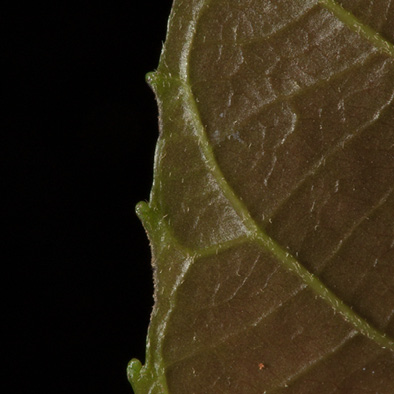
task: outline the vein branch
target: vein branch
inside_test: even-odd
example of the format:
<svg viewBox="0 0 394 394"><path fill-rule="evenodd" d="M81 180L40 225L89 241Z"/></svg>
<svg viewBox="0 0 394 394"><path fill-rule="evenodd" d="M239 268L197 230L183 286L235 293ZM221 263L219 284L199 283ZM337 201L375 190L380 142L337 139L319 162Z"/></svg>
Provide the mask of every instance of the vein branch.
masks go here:
<svg viewBox="0 0 394 394"><path fill-rule="evenodd" d="M249 231L248 237L258 243L264 248L272 253L283 265L286 269L300 277L312 290L329 304L335 310L343 316L345 320L351 324L360 332L374 341L379 345L394 351L394 341L385 334L379 331L360 316L322 283L319 278L310 272L290 253L286 250L259 227L251 216L248 210L242 201L238 198L225 178L217 162L200 118L198 109L191 88L187 82L182 82L188 107L192 115L200 146L203 153L203 158L207 163L220 188L234 209L243 220L245 226Z"/></svg>
<svg viewBox="0 0 394 394"><path fill-rule="evenodd" d="M320 0L319 2L321 6L322 6L330 11L349 28L366 39L374 45L376 49L394 58L394 45L389 41L384 38L374 29L360 21L356 16L341 6L334 0Z"/></svg>

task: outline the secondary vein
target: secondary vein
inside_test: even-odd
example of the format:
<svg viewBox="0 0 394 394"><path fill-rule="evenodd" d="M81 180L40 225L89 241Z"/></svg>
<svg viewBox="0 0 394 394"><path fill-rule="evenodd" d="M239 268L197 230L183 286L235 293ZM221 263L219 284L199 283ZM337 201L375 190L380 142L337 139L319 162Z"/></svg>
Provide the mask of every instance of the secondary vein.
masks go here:
<svg viewBox="0 0 394 394"><path fill-rule="evenodd" d="M211 146L206 135L205 128L202 124L194 97L188 82L183 82L183 86L188 106L193 114L192 116L202 152L210 170L217 181L219 186L233 208L243 220L245 225L249 230L249 238L255 241L268 250L290 271L294 273L298 276L317 294L321 297L329 304L360 332L376 342L379 345L394 351L394 341L385 334L381 332L371 325L348 306L322 283L319 278L314 275L310 272L293 256L259 227L251 216L248 210L242 201L238 198L225 178L216 160Z"/></svg>
<svg viewBox="0 0 394 394"><path fill-rule="evenodd" d="M380 51L394 58L394 45L390 42L384 38L375 30L362 22L353 14L341 6L334 0L319 0L320 5L329 10L339 19L347 26L353 31L359 34L365 38L369 41Z"/></svg>
<svg viewBox="0 0 394 394"><path fill-rule="evenodd" d="M189 60L196 27L196 23L192 29L194 34L190 35L182 53L182 71L180 77L182 86L184 90L186 103L185 110L189 109L187 115L194 125L204 159L222 191L234 209L242 219L249 232L249 238L256 241L263 247L268 250L290 271L297 275L317 294L329 304L360 332L376 342L380 346L394 351L394 341L371 325L354 311L330 290L314 275L310 272L293 256L260 228L251 216L245 205L237 196L225 178L216 160L212 147L209 142L204 125L202 123L197 105L189 81ZM378 48L394 57L394 47L370 28L364 25L351 14L331 0L321 0L321 4L332 11L351 28L360 33L375 44ZM201 15L202 6L197 14ZM198 17L194 20L197 24Z"/></svg>

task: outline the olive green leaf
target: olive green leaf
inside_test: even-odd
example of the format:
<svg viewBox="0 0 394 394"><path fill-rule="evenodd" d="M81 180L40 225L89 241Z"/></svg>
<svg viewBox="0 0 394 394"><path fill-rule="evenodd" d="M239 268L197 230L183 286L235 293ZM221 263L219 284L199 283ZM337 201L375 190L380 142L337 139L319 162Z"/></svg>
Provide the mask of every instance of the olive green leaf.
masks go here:
<svg viewBox="0 0 394 394"><path fill-rule="evenodd" d="M155 303L149 328L145 366L133 359L127 370L136 394L180 393L311 394L394 393L394 3L390 0L175 0L169 22L168 34L157 71L148 75L148 81L156 93L160 114L160 135L156 149L154 182L149 203L139 203L137 210L151 241L155 287Z"/></svg>

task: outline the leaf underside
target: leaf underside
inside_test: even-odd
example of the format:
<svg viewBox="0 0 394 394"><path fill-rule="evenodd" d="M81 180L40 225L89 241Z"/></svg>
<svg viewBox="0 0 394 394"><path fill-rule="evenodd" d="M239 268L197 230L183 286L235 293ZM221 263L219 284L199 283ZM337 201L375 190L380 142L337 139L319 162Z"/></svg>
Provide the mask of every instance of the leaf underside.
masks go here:
<svg viewBox="0 0 394 394"><path fill-rule="evenodd" d="M151 241L155 286L155 303L149 328L145 366L135 359L128 366L129 377L136 393L245 393L394 394L394 44L394 3L389 0L175 0L169 22L168 34L157 71L147 77L156 94L160 113L160 134L156 152L154 182L149 203L140 203L136 208Z"/></svg>

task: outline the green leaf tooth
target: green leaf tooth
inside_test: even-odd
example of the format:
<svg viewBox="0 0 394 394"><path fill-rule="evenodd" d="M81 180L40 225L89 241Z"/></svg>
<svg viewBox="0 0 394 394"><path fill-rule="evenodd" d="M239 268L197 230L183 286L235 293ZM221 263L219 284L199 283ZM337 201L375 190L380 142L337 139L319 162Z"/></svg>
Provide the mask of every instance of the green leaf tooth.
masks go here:
<svg viewBox="0 0 394 394"><path fill-rule="evenodd" d="M160 78L161 77L159 72L158 71L154 71L152 72L148 72L145 76L145 80L151 88L155 91L156 91L156 87L159 82Z"/></svg>
<svg viewBox="0 0 394 394"><path fill-rule="evenodd" d="M158 222L157 216L151 208L149 204L145 201L141 201L136 205L135 210L138 217L141 221L145 229L150 236L154 231L157 226Z"/></svg>
<svg viewBox="0 0 394 394"><path fill-rule="evenodd" d="M151 72L146 73L145 78L146 82L149 84L153 82L154 82L156 73L155 71Z"/></svg>
<svg viewBox="0 0 394 394"><path fill-rule="evenodd" d="M160 210L151 206L152 203L148 203L144 201L140 201L136 206L135 210L138 217L141 221L150 241L152 249L152 255L156 257L164 250L167 250L169 245L181 247L173 235L171 230L166 222L166 218ZM182 249L186 251L188 249L182 246Z"/></svg>
<svg viewBox="0 0 394 394"><path fill-rule="evenodd" d="M130 383L135 394L164 394L166 391L160 385L160 378L153 376L152 371L147 369L146 365L142 366L141 362L137 359L132 359L129 363L127 367L127 376Z"/></svg>
<svg viewBox="0 0 394 394"><path fill-rule="evenodd" d="M148 202L140 201L136 206L135 210L138 217L141 221L150 241L152 247L160 245L160 241L159 241L162 230L161 220L159 216L151 207Z"/></svg>
<svg viewBox="0 0 394 394"><path fill-rule="evenodd" d="M136 206L135 209L137 215L141 221L145 222L145 221L149 216L151 214L151 210L148 203L144 201L140 201Z"/></svg>
<svg viewBox="0 0 394 394"><path fill-rule="evenodd" d="M142 366L141 362L137 359L133 358L129 363L127 367L127 375L128 379L131 384L134 391L137 394L139 389L137 388L140 386L139 383L141 375L140 372L142 368Z"/></svg>

